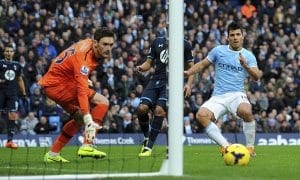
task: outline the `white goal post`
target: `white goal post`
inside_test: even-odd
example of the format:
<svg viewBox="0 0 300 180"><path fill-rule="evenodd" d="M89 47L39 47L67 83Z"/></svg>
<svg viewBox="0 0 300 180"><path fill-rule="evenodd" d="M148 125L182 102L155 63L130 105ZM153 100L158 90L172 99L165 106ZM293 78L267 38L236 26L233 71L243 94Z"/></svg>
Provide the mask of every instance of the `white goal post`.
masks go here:
<svg viewBox="0 0 300 180"><path fill-rule="evenodd" d="M183 114L183 46L184 48L183 41L184 35L183 28L183 15L184 13L183 0L170 0L169 5L169 70L169 107L168 111L169 131L168 130L169 135L168 138L169 146L168 175L177 176L182 176L183 174Z"/></svg>

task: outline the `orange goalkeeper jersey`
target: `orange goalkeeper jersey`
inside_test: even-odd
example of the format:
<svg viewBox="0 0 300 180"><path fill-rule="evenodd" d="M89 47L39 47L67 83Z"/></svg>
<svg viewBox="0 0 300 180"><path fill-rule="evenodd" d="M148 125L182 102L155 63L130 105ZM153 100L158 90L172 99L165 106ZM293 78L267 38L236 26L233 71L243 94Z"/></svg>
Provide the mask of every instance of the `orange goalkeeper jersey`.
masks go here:
<svg viewBox="0 0 300 180"><path fill-rule="evenodd" d="M88 96L89 92L88 81L88 77L89 73L95 69L98 64L99 60L95 58L93 50L93 39L88 39L79 41L65 50L60 53L53 61L47 73L39 80L39 84L43 87L64 87L70 91L77 93L77 97L70 97L78 100L79 106L81 110L84 114L89 112L89 101ZM75 89L70 89L70 87L75 87Z"/></svg>

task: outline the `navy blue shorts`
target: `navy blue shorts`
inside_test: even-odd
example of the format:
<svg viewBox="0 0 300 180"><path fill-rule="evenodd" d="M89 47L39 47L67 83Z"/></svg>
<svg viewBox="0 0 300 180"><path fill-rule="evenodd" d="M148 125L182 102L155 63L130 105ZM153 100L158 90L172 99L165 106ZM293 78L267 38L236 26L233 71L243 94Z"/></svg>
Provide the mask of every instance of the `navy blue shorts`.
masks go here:
<svg viewBox="0 0 300 180"><path fill-rule="evenodd" d="M9 112L17 111L18 109L18 98L17 93L12 93L11 91L5 90L1 89L3 90L0 90L0 112L6 111Z"/></svg>
<svg viewBox="0 0 300 180"><path fill-rule="evenodd" d="M150 109L154 110L155 106L157 105L161 106L165 110L167 109L166 104L168 99L167 98L167 92L166 87L167 83L166 80L150 80L148 84L144 90L142 95L140 99L142 104L144 104L148 105Z"/></svg>

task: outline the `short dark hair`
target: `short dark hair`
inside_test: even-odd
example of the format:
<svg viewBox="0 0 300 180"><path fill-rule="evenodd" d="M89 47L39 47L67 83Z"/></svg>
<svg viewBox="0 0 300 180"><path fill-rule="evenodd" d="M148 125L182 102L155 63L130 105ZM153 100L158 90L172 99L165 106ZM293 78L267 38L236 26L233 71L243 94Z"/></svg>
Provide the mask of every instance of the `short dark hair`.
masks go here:
<svg viewBox="0 0 300 180"><path fill-rule="evenodd" d="M240 29L242 32L243 34L243 29L241 25L236 22L231 22L228 26L227 31L228 35L231 30L235 30Z"/></svg>
<svg viewBox="0 0 300 180"><path fill-rule="evenodd" d="M12 43L5 43L4 46L6 48L10 48L14 49L14 47Z"/></svg>
<svg viewBox="0 0 300 180"><path fill-rule="evenodd" d="M94 39L98 41L104 37L113 37L114 39L114 34L111 30L106 27L102 27L98 29L97 28L94 34Z"/></svg>

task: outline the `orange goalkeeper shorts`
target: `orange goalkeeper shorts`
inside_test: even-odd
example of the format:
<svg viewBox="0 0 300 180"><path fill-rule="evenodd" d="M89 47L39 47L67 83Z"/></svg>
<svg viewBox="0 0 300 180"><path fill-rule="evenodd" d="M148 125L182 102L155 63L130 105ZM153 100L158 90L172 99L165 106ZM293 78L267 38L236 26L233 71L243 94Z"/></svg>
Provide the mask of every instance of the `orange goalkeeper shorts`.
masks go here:
<svg viewBox="0 0 300 180"><path fill-rule="evenodd" d="M77 88L76 87L75 85L71 86L68 83L67 87L66 85L56 86L51 86L45 87L43 88L46 95L48 97L54 101L58 104L67 112L71 114L72 114L78 110L80 109L77 95L76 90L73 90ZM88 97L90 101L95 94L96 94L95 90L91 89L89 89Z"/></svg>

